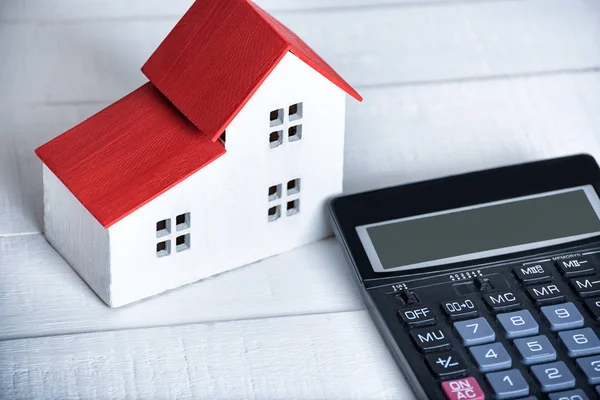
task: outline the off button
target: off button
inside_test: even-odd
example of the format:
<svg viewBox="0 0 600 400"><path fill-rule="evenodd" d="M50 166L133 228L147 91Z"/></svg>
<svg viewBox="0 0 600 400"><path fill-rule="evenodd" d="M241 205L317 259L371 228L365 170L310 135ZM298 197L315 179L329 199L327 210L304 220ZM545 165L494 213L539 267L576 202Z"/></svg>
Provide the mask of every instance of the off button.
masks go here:
<svg viewBox="0 0 600 400"><path fill-rule="evenodd" d="M400 319L404 324L410 328L427 326L432 325L436 323L436 318L433 312L427 307L419 306L421 307L415 307L405 308L398 311L398 315Z"/></svg>

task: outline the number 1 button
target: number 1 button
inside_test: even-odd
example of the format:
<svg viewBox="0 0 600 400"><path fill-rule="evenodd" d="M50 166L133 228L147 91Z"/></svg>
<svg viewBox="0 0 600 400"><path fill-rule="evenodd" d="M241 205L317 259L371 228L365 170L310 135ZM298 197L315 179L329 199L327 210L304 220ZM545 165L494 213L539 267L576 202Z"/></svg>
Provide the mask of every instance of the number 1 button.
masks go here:
<svg viewBox="0 0 600 400"><path fill-rule="evenodd" d="M515 369L507 371L486 374L486 377L492 388L496 399L511 399L517 397L525 396L529 394L529 387L520 371Z"/></svg>

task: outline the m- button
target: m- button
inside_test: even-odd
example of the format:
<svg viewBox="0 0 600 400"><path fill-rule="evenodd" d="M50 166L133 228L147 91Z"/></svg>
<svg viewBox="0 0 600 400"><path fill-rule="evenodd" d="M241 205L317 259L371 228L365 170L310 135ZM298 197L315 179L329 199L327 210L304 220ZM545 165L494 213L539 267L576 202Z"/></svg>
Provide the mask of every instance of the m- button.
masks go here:
<svg viewBox="0 0 600 400"><path fill-rule="evenodd" d="M436 318L430 308L421 306L422 307L414 307L398 310L398 314L401 321L407 326L411 328L427 326L432 325L436 323Z"/></svg>

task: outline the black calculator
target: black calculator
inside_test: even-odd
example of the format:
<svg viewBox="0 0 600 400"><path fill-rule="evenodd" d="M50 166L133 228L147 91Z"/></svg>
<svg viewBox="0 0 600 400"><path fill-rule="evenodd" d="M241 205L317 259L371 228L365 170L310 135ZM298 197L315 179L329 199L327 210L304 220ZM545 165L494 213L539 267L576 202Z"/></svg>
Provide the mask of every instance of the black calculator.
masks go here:
<svg viewBox="0 0 600 400"><path fill-rule="evenodd" d="M526 399L579 400L600 398L600 168L590 155L572 156L476 172L336 198L331 201L330 209L334 230L354 271L366 304L378 328L418 399L474 400L493 399Z"/></svg>

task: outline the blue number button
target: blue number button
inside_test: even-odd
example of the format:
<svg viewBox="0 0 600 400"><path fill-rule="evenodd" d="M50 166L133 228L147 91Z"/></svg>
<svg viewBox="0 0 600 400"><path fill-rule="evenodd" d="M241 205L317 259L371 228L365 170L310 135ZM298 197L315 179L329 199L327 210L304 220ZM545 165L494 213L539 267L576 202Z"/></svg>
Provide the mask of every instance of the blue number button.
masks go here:
<svg viewBox="0 0 600 400"><path fill-rule="evenodd" d="M535 364L553 361L557 359L557 352L549 341L547 337L543 335L518 339L514 339L514 344L520 354L522 363L526 365L530 365Z"/></svg>
<svg viewBox="0 0 600 400"><path fill-rule="evenodd" d="M564 362L559 361L552 363L538 365L531 367L531 371L538 382L543 392L548 392L573 388L575 385L575 378Z"/></svg>
<svg viewBox="0 0 600 400"><path fill-rule="evenodd" d="M469 351L477 366L481 372L490 372L510 368L512 365L512 360L504 347L501 343L497 342L495 343L471 347Z"/></svg>
<svg viewBox="0 0 600 400"><path fill-rule="evenodd" d="M584 373L587 379L589 384L595 385L600 383L600 356L595 356L580 358L576 360L578 366Z"/></svg>
<svg viewBox="0 0 600 400"><path fill-rule="evenodd" d="M531 314L528 310L515 311L515 312L500 314L496 316L503 330L506 337L510 339L533 335L537 335L539 331L539 326Z"/></svg>
<svg viewBox="0 0 600 400"><path fill-rule="evenodd" d="M485 318L481 317L473 319L453 323L456 331L461 338L465 346L469 346L482 344L492 342L495 340L495 333Z"/></svg>
<svg viewBox="0 0 600 400"><path fill-rule="evenodd" d="M529 387L523 376L519 370L515 369L507 371L490 373L485 376L493 390L496 399L512 399L512 398L525 396L529 394Z"/></svg>
<svg viewBox="0 0 600 400"><path fill-rule="evenodd" d="M552 331L556 331L579 328L584 325L584 319L581 313L579 312L574 303L570 302L562 304L542 307L541 308L542 314L550 326Z"/></svg>
<svg viewBox="0 0 600 400"><path fill-rule="evenodd" d="M591 328L584 328L575 330L558 332L558 335L567 351L568 355L571 357L579 357L592 355L600 353L600 341L597 336Z"/></svg>
<svg viewBox="0 0 600 400"><path fill-rule="evenodd" d="M548 400L589 400L588 396L580 389L571 390L549 394Z"/></svg>

